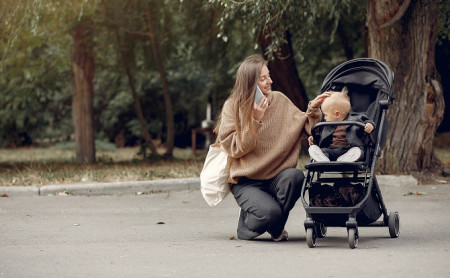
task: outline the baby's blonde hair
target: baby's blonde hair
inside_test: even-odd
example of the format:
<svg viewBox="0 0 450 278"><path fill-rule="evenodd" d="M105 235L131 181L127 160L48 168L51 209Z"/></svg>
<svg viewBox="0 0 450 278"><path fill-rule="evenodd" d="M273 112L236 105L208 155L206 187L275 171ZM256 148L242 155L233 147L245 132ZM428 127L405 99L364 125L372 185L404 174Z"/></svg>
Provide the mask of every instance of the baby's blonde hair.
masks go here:
<svg viewBox="0 0 450 278"><path fill-rule="evenodd" d="M324 100L321 107L322 111L326 111L332 113L337 112L335 111L340 111L342 115L346 118L350 112L351 108L350 100L348 95L348 91L347 87L343 87L342 91L330 91L331 95Z"/></svg>

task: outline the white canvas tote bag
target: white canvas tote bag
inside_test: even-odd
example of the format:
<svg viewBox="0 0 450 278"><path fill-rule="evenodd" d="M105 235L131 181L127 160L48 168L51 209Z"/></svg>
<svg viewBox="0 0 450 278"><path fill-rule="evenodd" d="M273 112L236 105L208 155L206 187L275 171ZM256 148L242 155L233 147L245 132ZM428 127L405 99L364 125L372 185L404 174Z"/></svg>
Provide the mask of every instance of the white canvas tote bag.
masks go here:
<svg viewBox="0 0 450 278"><path fill-rule="evenodd" d="M206 202L211 206L215 206L221 202L229 193L228 176L229 178L229 169L228 156L225 151L223 151L219 142L214 144L210 145L204 164L203 168L200 175L201 189L202 194Z"/></svg>

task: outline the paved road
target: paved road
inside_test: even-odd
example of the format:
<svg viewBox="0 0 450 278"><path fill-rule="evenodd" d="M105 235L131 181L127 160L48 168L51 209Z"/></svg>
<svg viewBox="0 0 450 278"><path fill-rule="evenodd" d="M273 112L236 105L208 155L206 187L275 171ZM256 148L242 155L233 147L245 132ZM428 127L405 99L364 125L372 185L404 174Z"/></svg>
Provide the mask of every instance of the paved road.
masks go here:
<svg viewBox="0 0 450 278"><path fill-rule="evenodd" d="M238 209L233 198L229 197L217 207L209 208L203 200L199 190L194 189L145 195L97 196L14 196L0 199L0 277L236 277L437 277L450 277L450 185L438 185L418 186L412 183L400 183L394 179L379 179L388 210L398 210L401 218L401 233L398 239L390 239L387 227L360 228L359 248L349 249L345 228L329 228L326 238L318 240L316 249L307 248L303 224L305 214L300 202L294 209L286 227L291 239L287 242L272 242L267 233L253 241L234 240Z"/></svg>

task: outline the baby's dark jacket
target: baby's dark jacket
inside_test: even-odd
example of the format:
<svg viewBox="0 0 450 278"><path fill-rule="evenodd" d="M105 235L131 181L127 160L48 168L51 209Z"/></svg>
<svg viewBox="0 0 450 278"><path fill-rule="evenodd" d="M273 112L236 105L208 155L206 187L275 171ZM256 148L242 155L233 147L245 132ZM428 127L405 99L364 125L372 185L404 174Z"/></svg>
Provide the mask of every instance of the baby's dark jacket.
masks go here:
<svg viewBox="0 0 450 278"><path fill-rule="evenodd" d="M364 139L364 129L354 125L347 125L346 130L346 137L348 142L350 146L355 147L359 147L364 148L367 144ZM314 142L321 148L325 148L329 147L332 141L334 131L337 126L324 126L320 132L314 137ZM370 123L375 127L376 127L374 122L368 118L366 114L361 112L356 112L350 111L349 115L345 121L356 121L361 122L365 124Z"/></svg>

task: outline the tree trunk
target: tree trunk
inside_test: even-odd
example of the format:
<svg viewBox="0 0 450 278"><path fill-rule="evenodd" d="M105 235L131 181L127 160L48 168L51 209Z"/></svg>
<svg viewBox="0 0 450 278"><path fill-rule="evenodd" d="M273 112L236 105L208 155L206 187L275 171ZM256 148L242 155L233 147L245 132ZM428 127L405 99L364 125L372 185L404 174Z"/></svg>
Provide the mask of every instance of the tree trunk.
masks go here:
<svg viewBox="0 0 450 278"><path fill-rule="evenodd" d="M268 66L273 82L272 89L284 93L297 107L303 111L306 111L308 100L305 89L299 77L294 58L290 36L290 32L286 32L287 43L283 45L279 52L280 53L274 53L274 59L268 62ZM263 32L261 31L258 37L258 41L260 46L263 51L268 47L271 42L270 38L266 38Z"/></svg>
<svg viewBox="0 0 450 278"><path fill-rule="evenodd" d="M132 69L132 62L134 57L133 53L134 41L135 41L133 36L126 33L124 34L126 43L124 45L122 42L119 34L119 30L116 25L113 30L121 56L122 60L128 80L128 81L133 98L137 117L140 125L142 137L143 137L151 152L155 156L159 156L150 133L148 132L146 122L143 114L142 107L139 97L136 90L135 80L134 75ZM112 22L117 22L114 14L107 3L104 3L105 10L107 11L107 16L111 18Z"/></svg>
<svg viewBox="0 0 450 278"><path fill-rule="evenodd" d="M368 24L368 48L369 57L377 58L387 63L395 73L395 80L393 90L396 97L387 114L389 125L388 137L384 149L384 155L379 159L378 169L385 173L410 173L420 178L424 178L428 171L437 169L441 167L441 163L436 157L433 151L433 141L437 128L443 117L444 107L443 91L435 64L435 55L437 4L432 0L403 1L399 0L388 0L384 1L370 0L368 4L367 16Z"/></svg>
<svg viewBox="0 0 450 278"><path fill-rule="evenodd" d="M95 163L95 145L94 134L93 111L93 102L94 90L93 86L94 68L94 62L93 49L91 41L92 39L89 28L90 24L89 20L82 20L77 25L73 31L72 36L73 40L72 57L73 85L72 114L75 135L76 149L76 161L79 163Z"/></svg>
<svg viewBox="0 0 450 278"><path fill-rule="evenodd" d="M162 83L163 87L165 108L166 115L167 133L166 151L164 156L171 157L173 156L174 140L174 121L172 105L169 88L168 84L165 70L162 61L160 53L159 46L154 27L152 17L148 2L146 5L146 15L150 38L151 38L153 54L155 59Z"/></svg>
<svg viewBox="0 0 450 278"><path fill-rule="evenodd" d="M153 143L152 138L146 127L146 122L143 113L141 104L136 90L135 83L135 79L133 73L131 69L129 54L131 52L130 50L126 51L122 45L121 47L120 37L116 28L115 33L116 39L118 43L122 59L128 79L129 84L133 97L137 116L140 124L142 136L150 149L151 153L156 156L160 156L159 155L155 146Z"/></svg>

